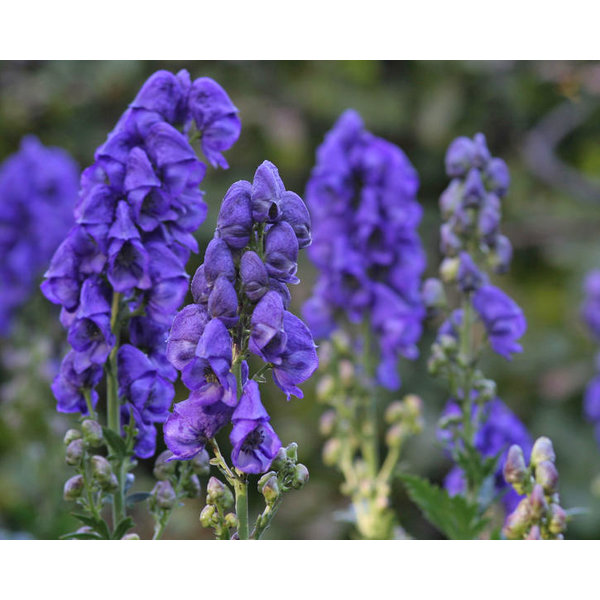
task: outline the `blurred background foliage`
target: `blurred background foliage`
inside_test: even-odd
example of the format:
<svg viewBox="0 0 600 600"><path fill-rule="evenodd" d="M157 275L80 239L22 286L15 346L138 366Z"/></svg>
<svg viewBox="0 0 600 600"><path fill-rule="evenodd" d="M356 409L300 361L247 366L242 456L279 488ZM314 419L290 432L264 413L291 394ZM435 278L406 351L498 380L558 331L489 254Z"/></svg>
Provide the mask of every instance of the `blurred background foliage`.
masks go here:
<svg viewBox="0 0 600 600"><path fill-rule="evenodd" d="M44 144L64 147L84 168L146 78L157 69L188 69L193 77L211 76L221 83L239 109L243 125L241 139L227 155L231 170L212 173L204 185L210 216L197 233L202 252L191 260L187 272L193 273L212 234L220 201L232 181L251 178L258 164L267 158L277 164L287 187L302 194L319 144L340 113L349 106L360 111L369 130L402 146L421 175L420 199L426 209L421 231L429 257L428 277L436 274L438 262L438 199L447 182L443 162L446 146L456 136L485 132L491 152L507 160L513 181L504 205L503 229L516 247L511 272L497 281L523 308L529 323L523 353L510 362L488 355L483 370L497 380L500 397L525 421L533 436L548 435L556 442L563 506L588 509L571 523L567 538L600 538L600 454L591 426L582 419L582 391L593 372L596 348L578 318L585 272L600 265L600 63L540 62L8 62L0 64L0 160L17 150L21 136L34 132ZM71 419L55 412L49 384L66 344L55 311L37 292L18 314L11 337L0 340L0 537L55 538L74 526L61 493L68 471L63 462L62 436ZM352 528L344 519L348 501L339 493L340 476L322 465L317 421L323 409L314 399L314 381L304 385L305 398L287 403L277 389L270 385L264 399L283 443L299 442L300 460L310 467L310 485L288 496L268 537L306 539L349 537ZM431 324L423 335L421 360L401 365L404 393L417 392L425 401L427 424L424 433L409 443L402 466L441 482L450 465L435 439L435 423L446 400L444 389L429 378L425 364L435 327ZM439 537L420 516L398 483L394 489L394 505L407 534L420 538ZM176 512L165 536L178 539L208 537L197 520L203 500L195 500ZM292 292L296 310L308 296L316 273L304 256L298 269L302 282ZM149 489L151 465L141 464L135 488ZM139 533L148 536L152 524L144 521Z"/></svg>

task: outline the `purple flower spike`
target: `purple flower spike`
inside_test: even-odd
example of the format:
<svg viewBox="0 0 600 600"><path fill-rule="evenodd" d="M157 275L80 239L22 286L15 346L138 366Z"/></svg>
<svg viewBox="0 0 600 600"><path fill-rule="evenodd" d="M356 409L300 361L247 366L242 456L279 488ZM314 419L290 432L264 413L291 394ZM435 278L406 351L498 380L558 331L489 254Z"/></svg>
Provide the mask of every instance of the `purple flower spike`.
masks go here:
<svg viewBox="0 0 600 600"><path fill-rule="evenodd" d="M510 360L511 354L521 352L523 347L516 342L525 332L527 327L525 318L522 311L515 302L497 287L490 285L483 285L474 294L472 300L473 306L484 323L492 348L497 353Z"/></svg>
<svg viewBox="0 0 600 600"><path fill-rule="evenodd" d="M166 353L168 359L177 370L181 370L194 358L197 345L200 338L209 319L205 307L193 304L183 308L174 318L167 344Z"/></svg>
<svg viewBox="0 0 600 600"><path fill-rule="evenodd" d="M255 303L262 298L269 289L269 278L266 267L258 255L253 251L247 251L242 256L240 262L240 274L243 290L248 298Z"/></svg>
<svg viewBox="0 0 600 600"><path fill-rule="evenodd" d="M302 199L296 193L287 190L282 197L280 206L283 220L287 222L292 226L297 238L299 249L307 248L311 243L311 222L308 210Z"/></svg>
<svg viewBox="0 0 600 600"><path fill-rule="evenodd" d="M485 175L490 191L498 195L500 198L506 195L510 184L510 176L508 168L504 160L497 158L492 158L487 165L485 171Z"/></svg>
<svg viewBox="0 0 600 600"><path fill-rule="evenodd" d="M157 112L165 119L170 122L177 121L182 108L181 105L185 100L189 87L184 84L184 79L178 77L167 71L161 70L153 74L145 83L131 104L132 108L140 108Z"/></svg>
<svg viewBox="0 0 600 600"><path fill-rule="evenodd" d="M251 201L251 186L249 182L245 181L239 181L230 187L222 203L217 222L217 233L230 248L239 249L243 248L249 243L251 230L253 225Z"/></svg>
<svg viewBox="0 0 600 600"><path fill-rule="evenodd" d="M205 253L204 270L204 276L209 284L214 284L218 277L222 275L232 282L235 278L235 267L231 251L226 242L219 238L213 238L208 245Z"/></svg>
<svg viewBox="0 0 600 600"><path fill-rule="evenodd" d="M269 468L273 459L281 447L281 443L277 435L269 423L270 417L261 402L258 385L255 381L251 380L246 383L238 406L233 413L232 420L234 424L230 437L231 442L233 446L232 457L233 464L240 470L246 473L255 474L266 472Z"/></svg>
<svg viewBox="0 0 600 600"><path fill-rule="evenodd" d="M270 276L287 283L298 283L299 279L295 275L297 269L298 249L298 243L295 232L289 223L283 221L270 228L266 235L265 244L265 262L267 271Z"/></svg>
<svg viewBox="0 0 600 600"><path fill-rule="evenodd" d="M251 199L252 203L252 214L254 221L259 222L267 221L271 223L277 222L281 216L281 209L280 205L282 196L285 191L284 185L279 175L277 168L270 161L265 161L257 168L252 185Z"/></svg>
<svg viewBox="0 0 600 600"><path fill-rule="evenodd" d="M225 275L220 275L216 281L208 299L208 313L213 318L218 317L229 327L235 325L239 319L238 314L238 298L233 284L227 279Z"/></svg>
<svg viewBox="0 0 600 600"><path fill-rule="evenodd" d="M475 147L473 141L466 137L458 137L452 142L448 148L445 159L446 168L446 172L449 177L460 177L466 174L471 167L473 163L475 152Z"/></svg>
<svg viewBox="0 0 600 600"><path fill-rule="evenodd" d="M480 271L468 253L464 251L460 253L460 260L458 272L458 284L461 290L467 293L475 291L486 282L486 275Z"/></svg>
<svg viewBox="0 0 600 600"><path fill-rule="evenodd" d="M281 364L281 355L286 347L287 341L287 336L283 329L284 309L280 295L271 290L259 301L253 312L251 320L251 333L248 350L261 357L264 361L276 364Z"/></svg>
<svg viewBox="0 0 600 600"><path fill-rule="evenodd" d="M76 371L75 366L76 352L72 351L65 356L62 362L59 373L54 380L52 386L52 390L57 400L57 411L67 413L76 413L87 414L88 412L84 391L94 387L100 382L103 374L102 368L98 365L92 365L83 371ZM90 398L94 409L98 400L98 395L96 391L92 389Z"/></svg>

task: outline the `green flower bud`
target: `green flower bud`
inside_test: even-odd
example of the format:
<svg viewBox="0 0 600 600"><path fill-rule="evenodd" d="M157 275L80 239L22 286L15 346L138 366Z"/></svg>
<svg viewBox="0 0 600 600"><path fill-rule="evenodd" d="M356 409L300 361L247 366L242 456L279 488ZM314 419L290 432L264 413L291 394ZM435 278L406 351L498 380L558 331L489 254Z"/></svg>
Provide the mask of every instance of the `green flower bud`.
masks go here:
<svg viewBox="0 0 600 600"><path fill-rule="evenodd" d="M172 484L167 480L161 480L156 483L151 493L151 507L166 510L172 509L175 505L177 499Z"/></svg>
<svg viewBox="0 0 600 600"><path fill-rule="evenodd" d="M531 507L532 517L536 520L540 520L546 512L548 508L543 488L538 482L534 487L530 496L529 501Z"/></svg>
<svg viewBox="0 0 600 600"><path fill-rule="evenodd" d="M456 339L450 335L444 334L439 337L438 343L443 356L445 357L449 356L453 356L457 352L458 348L458 344Z"/></svg>
<svg viewBox="0 0 600 600"><path fill-rule="evenodd" d="M549 530L552 534L557 535L562 533L566 530L566 526L567 518L565 511L557 504L551 504L550 509L550 513Z"/></svg>
<svg viewBox="0 0 600 600"><path fill-rule="evenodd" d="M262 475L258 481L257 486L258 492L262 494L262 489L269 479L274 476L277 477L277 473L276 472L272 470Z"/></svg>
<svg viewBox="0 0 600 600"><path fill-rule="evenodd" d="M535 442L531 454L530 464L535 467L542 462L547 461L554 463L556 458L552 443L550 439L546 437L540 437Z"/></svg>
<svg viewBox="0 0 600 600"><path fill-rule="evenodd" d="M318 351L319 363L320 368L324 370L328 367L331 361L333 350L331 343L327 341L321 343Z"/></svg>
<svg viewBox="0 0 600 600"><path fill-rule="evenodd" d="M514 511L508 516L503 530L505 535L509 539L522 539L525 533L528 529L531 523L531 508L528 499L524 498L520 502Z"/></svg>
<svg viewBox="0 0 600 600"><path fill-rule="evenodd" d="M334 347L338 352L343 353L350 351L352 346L351 341L349 337L345 332L341 330L336 330L331 337Z"/></svg>
<svg viewBox="0 0 600 600"><path fill-rule="evenodd" d="M432 310L443 309L447 304L444 287L441 281L436 278L429 278L424 281L422 288L422 295L426 308Z"/></svg>
<svg viewBox="0 0 600 600"><path fill-rule="evenodd" d="M334 378L330 375L325 375L327 376L322 377L318 383L316 389L317 398L320 400L326 400L332 396L335 390L336 386Z"/></svg>
<svg viewBox="0 0 600 600"><path fill-rule="evenodd" d="M400 401L395 401L389 404L385 412L385 421L389 424L393 424L399 422L403 420L405 416L405 404Z"/></svg>
<svg viewBox="0 0 600 600"><path fill-rule="evenodd" d="M528 540L540 540L542 539L540 529L538 525L533 525L524 539Z"/></svg>
<svg viewBox="0 0 600 600"><path fill-rule="evenodd" d="M212 504L207 504L203 509L200 514L199 518L200 522L203 527L208 528L213 526L217 524L216 511L216 507Z"/></svg>
<svg viewBox="0 0 600 600"><path fill-rule="evenodd" d="M265 499L267 505L271 505L277 500L281 493L277 477L273 475L266 482L262 487L261 492Z"/></svg>
<svg viewBox="0 0 600 600"><path fill-rule="evenodd" d="M503 471L505 481L513 486L518 493L522 493L523 485L526 481L528 477L528 471L525 462L522 450L518 445L512 445L509 449Z"/></svg>
<svg viewBox="0 0 600 600"><path fill-rule="evenodd" d="M558 481L559 477L558 472L554 464L548 460L546 460L539 463L535 468L535 479L544 489L545 493L551 494L557 491L558 487Z"/></svg>
<svg viewBox="0 0 600 600"><path fill-rule="evenodd" d="M104 491L111 493L116 492L119 488L119 483L117 478L115 474L113 473L108 480L100 483L100 485Z"/></svg>
<svg viewBox="0 0 600 600"><path fill-rule="evenodd" d="M84 487L84 480L82 475L77 475L67 480L64 486L63 493L64 499L68 501L75 500L80 497Z"/></svg>
<svg viewBox="0 0 600 600"><path fill-rule="evenodd" d="M210 459L208 451L206 449L202 449L191 461L192 469L196 475L203 476L207 476L210 472Z"/></svg>
<svg viewBox="0 0 600 600"><path fill-rule="evenodd" d="M309 473L307 467L301 463L297 464L291 484L294 489L299 489L303 487L307 483L309 479Z"/></svg>
<svg viewBox="0 0 600 600"><path fill-rule="evenodd" d="M183 481L182 487L187 497L191 498L195 498L200 496L201 492L201 484L199 479L196 474L192 474Z"/></svg>
<svg viewBox="0 0 600 600"><path fill-rule="evenodd" d="M478 392L477 401L478 403L483 404L495 398L497 394L496 383L492 380L484 378L476 382L475 388Z"/></svg>
<svg viewBox="0 0 600 600"><path fill-rule="evenodd" d="M323 462L328 466L335 466L337 463L341 455L342 447L340 440L336 438L328 439L323 448Z"/></svg>
<svg viewBox="0 0 600 600"><path fill-rule="evenodd" d="M457 276L460 263L460 259L456 258L445 258L442 262L439 269L440 278L446 283L452 283L456 281Z"/></svg>
<svg viewBox="0 0 600 600"><path fill-rule="evenodd" d="M234 499L231 490L223 483L220 480L213 476L209 480L207 487L207 498L206 500L207 504L212 504L221 506L224 510L228 510L233 507Z"/></svg>
<svg viewBox="0 0 600 600"><path fill-rule="evenodd" d="M166 480L174 474L177 465L176 461L168 461L174 454L170 451L165 449L157 458L154 465L153 472L154 477L158 480Z"/></svg>
<svg viewBox="0 0 600 600"><path fill-rule="evenodd" d="M111 465L105 457L97 455L94 455L91 459L91 469L93 478L97 481L102 484L106 484L110 483L111 478L113 474Z"/></svg>
<svg viewBox="0 0 600 600"><path fill-rule="evenodd" d="M405 426L401 423L394 425L387 430L385 438L386 445L391 448L398 447L401 445L406 436L406 430Z"/></svg>
<svg viewBox="0 0 600 600"><path fill-rule="evenodd" d="M63 441L64 445L67 446L73 441L82 437L82 435L80 431L76 429L69 429L65 434Z"/></svg>
<svg viewBox="0 0 600 600"><path fill-rule="evenodd" d="M68 465L75 466L80 465L85 449L83 440L80 438L74 440L70 442L66 449L65 460Z"/></svg>
<svg viewBox="0 0 600 600"><path fill-rule="evenodd" d="M86 444L93 448L102 446L104 442L102 428L99 423L91 419L85 419L81 425L82 429L83 438Z"/></svg>
<svg viewBox="0 0 600 600"><path fill-rule="evenodd" d="M288 458L286 453L286 449L281 447L277 453L271 464L271 468L275 470L275 471L279 471L285 467L288 462Z"/></svg>
<svg viewBox="0 0 600 600"><path fill-rule="evenodd" d="M140 536L136 533L132 532L127 534L126 534L120 539L123 540L140 540Z"/></svg>
<svg viewBox="0 0 600 600"><path fill-rule="evenodd" d="M348 360L344 359L339 361L338 370L339 376L341 381L344 386L348 386L351 385L354 379L355 372L354 365Z"/></svg>
<svg viewBox="0 0 600 600"><path fill-rule="evenodd" d="M324 436L328 436L332 434L334 430L337 419L336 412L333 410L329 410L322 415L320 419L319 424L320 433Z"/></svg>
<svg viewBox="0 0 600 600"><path fill-rule="evenodd" d="M295 463L296 461L297 463L297 450L298 446L296 442L292 442L287 446L285 450L286 452L286 456Z"/></svg>
<svg viewBox="0 0 600 600"><path fill-rule="evenodd" d="M238 518L236 514L232 512L225 514L225 523L226 527L233 530L237 530L239 526L239 522Z"/></svg>

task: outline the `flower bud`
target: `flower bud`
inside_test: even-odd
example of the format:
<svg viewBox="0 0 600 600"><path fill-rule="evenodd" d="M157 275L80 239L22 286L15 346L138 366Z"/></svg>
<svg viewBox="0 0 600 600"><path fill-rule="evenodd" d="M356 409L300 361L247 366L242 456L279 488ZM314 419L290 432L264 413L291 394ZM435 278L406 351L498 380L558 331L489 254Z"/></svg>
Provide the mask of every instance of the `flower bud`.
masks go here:
<svg viewBox="0 0 600 600"><path fill-rule="evenodd" d="M136 533L132 532L127 534L126 534L120 539L123 540L140 540L140 536Z"/></svg>
<svg viewBox="0 0 600 600"><path fill-rule="evenodd" d="M191 460L192 469L194 473L200 476L207 476L210 472L210 458L207 449L203 449Z"/></svg>
<svg viewBox="0 0 600 600"><path fill-rule="evenodd" d="M273 475L266 482L262 487L261 492L263 495L267 504L267 505L271 505L277 500L281 493L277 477Z"/></svg>
<svg viewBox="0 0 600 600"><path fill-rule="evenodd" d="M496 397L496 383L490 379L482 378L476 383L475 388L478 393L477 400L479 404L484 404L490 401Z"/></svg>
<svg viewBox="0 0 600 600"><path fill-rule="evenodd" d="M534 467L544 461L549 461L554 463L556 457L551 440L549 438L542 436L535 441L531 454L530 464Z"/></svg>
<svg viewBox="0 0 600 600"><path fill-rule="evenodd" d="M327 440L323 448L323 462L328 466L335 466L337 463L341 454L342 448L341 442L336 437L331 439Z"/></svg>
<svg viewBox="0 0 600 600"><path fill-rule="evenodd" d="M275 471L279 471L284 468L288 461L286 450L285 448L281 447L278 451L276 455L271 464L271 468L275 470Z"/></svg>
<svg viewBox="0 0 600 600"><path fill-rule="evenodd" d="M335 410L329 410L322 415L319 422L319 426L320 432L323 436L327 436L331 435L335 427L336 422L337 418Z"/></svg>
<svg viewBox="0 0 600 600"><path fill-rule="evenodd" d="M236 514L232 512L225 514L225 523L226 527L230 529L237 530L239 526L239 522L238 518Z"/></svg>
<svg viewBox="0 0 600 600"><path fill-rule="evenodd" d="M102 428L99 423L91 419L85 419L81 425L82 429L83 438L86 444L91 447L94 448L102 446L104 442Z"/></svg>
<svg viewBox="0 0 600 600"><path fill-rule="evenodd" d="M452 356L457 352L458 348L458 344L456 338L450 335L443 334L438 338L439 345L445 356Z"/></svg>
<svg viewBox="0 0 600 600"><path fill-rule="evenodd" d="M348 359L344 359L339 361L338 368L338 372L340 379L341 383L345 386L351 385L354 379L355 372L354 365Z"/></svg>
<svg viewBox="0 0 600 600"><path fill-rule="evenodd" d="M208 528L216 524L216 507L212 504L207 504L202 510L199 518L200 522L203 527Z"/></svg>
<svg viewBox="0 0 600 600"><path fill-rule="evenodd" d="M528 471L525 462L522 450L518 445L512 445L508 451L503 471L505 481L513 486L518 486L520 491L528 476Z"/></svg>
<svg viewBox="0 0 600 600"><path fill-rule="evenodd" d="M423 284L422 289L422 296L425 307L432 310L441 309L445 307L447 303L444 288L442 282L436 278L427 278Z"/></svg>
<svg viewBox="0 0 600 600"><path fill-rule="evenodd" d="M173 508L176 502L176 495L172 485L168 480L161 480L156 483L151 493L151 505L164 510L169 510Z"/></svg>
<svg viewBox="0 0 600 600"><path fill-rule="evenodd" d="M201 484L199 479L196 474L192 474L184 480L182 486L183 490L188 498L195 498L200 496L201 492Z"/></svg>
<svg viewBox="0 0 600 600"><path fill-rule="evenodd" d="M65 460L68 465L74 466L79 465L82 459L85 450L83 441L80 437L79 439L72 440L67 447L65 455Z"/></svg>
<svg viewBox="0 0 600 600"><path fill-rule="evenodd" d="M114 472L108 480L100 483L103 490L110 493L113 493L119 489L119 483L117 478Z"/></svg>
<svg viewBox="0 0 600 600"><path fill-rule="evenodd" d="M307 483L309 479L309 472L306 466L299 462L296 467L292 481L292 487L295 489L299 489L303 487Z"/></svg>
<svg viewBox="0 0 600 600"><path fill-rule="evenodd" d="M551 504L550 508L550 512L549 531L555 535L563 533L566 529L566 525L567 517L565 511L557 504Z"/></svg>
<svg viewBox="0 0 600 600"><path fill-rule="evenodd" d="M389 404L385 412L385 419L386 423L391 424L397 423L402 421L405 417L406 410L404 402L399 401L395 401Z"/></svg>
<svg viewBox="0 0 600 600"><path fill-rule="evenodd" d="M446 283L452 283L456 281L458 273L460 262L459 258L453 257L455 258L445 258L442 262L439 269L441 279Z"/></svg>
<svg viewBox="0 0 600 600"><path fill-rule="evenodd" d="M318 383L316 388L317 398L320 400L325 400L329 398L334 393L336 385L334 379L331 375L327 375L322 377Z"/></svg>
<svg viewBox="0 0 600 600"><path fill-rule="evenodd" d="M80 497L84 487L84 480L82 475L77 475L67 480L64 486L63 495L64 499L68 501L75 500Z"/></svg>
<svg viewBox="0 0 600 600"><path fill-rule="evenodd" d="M386 433L385 440L387 446L391 448L395 447L399 447L402 443L406 436L406 428L402 423L398 423L389 428Z"/></svg>
<svg viewBox="0 0 600 600"><path fill-rule="evenodd" d="M73 441L82 437L82 435L80 431L76 429L69 429L65 434L63 441L64 445L67 446Z"/></svg>
<svg viewBox="0 0 600 600"><path fill-rule="evenodd" d="M110 483L111 477L113 475L112 468L110 464L107 459L102 456L96 455L91 458L91 469L93 478L97 481L102 484Z"/></svg>
<svg viewBox="0 0 600 600"><path fill-rule="evenodd" d="M165 480L174 475L177 463L174 461L168 461L174 454L170 451L165 449L157 458L154 465L153 472L154 477L158 480Z"/></svg>
<svg viewBox="0 0 600 600"><path fill-rule="evenodd" d="M83 526L76 530L76 533L92 533L94 530L89 526Z"/></svg>
<svg viewBox="0 0 600 600"><path fill-rule="evenodd" d="M533 525L535 526L532 526L527 535L525 538L527 540L540 540L542 539L540 529L538 525Z"/></svg>
<svg viewBox="0 0 600 600"><path fill-rule="evenodd" d="M233 507L234 499L231 490L223 483L220 480L213 476L209 480L207 487L207 497L206 502L209 504L218 505L227 510Z"/></svg>
<svg viewBox="0 0 600 600"><path fill-rule="evenodd" d="M273 476L277 477L277 473L273 470L262 475L259 479L257 483L257 486L258 492L262 494L262 490L264 486L269 480Z"/></svg>
<svg viewBox="0 0 600 600"><path fill-rule="evenodd" d="M529 501L531 508L532 515L535 520L540 520L545 513L548 507L542 486L538 482L534 487L530 496Z"/></svg>
<svg viewBox="0 0 600 600"><path fill-rule="evenodd" d="M509 539L521 539L529 527L531 518L531 509L527 498L523 498L514 511L507 518L503 530L505 536Z"/></svg>
<svg viewBox="0 0 600 600"><path fill-rule="evenodd" d="M545 460L537 465L535 468L535 481L540 484L549 495L557 491L558 487L558 479L559 477L558 472L555 466L552 462Z"/></svg>
<svg viewBox="0 0 600 600"><path fill-rule="evenodd" d="M297 450L298 446L296 442L292 442L287 446L285 450L286 452L286 456L295 463L296 461L297 463Z"/></svg>

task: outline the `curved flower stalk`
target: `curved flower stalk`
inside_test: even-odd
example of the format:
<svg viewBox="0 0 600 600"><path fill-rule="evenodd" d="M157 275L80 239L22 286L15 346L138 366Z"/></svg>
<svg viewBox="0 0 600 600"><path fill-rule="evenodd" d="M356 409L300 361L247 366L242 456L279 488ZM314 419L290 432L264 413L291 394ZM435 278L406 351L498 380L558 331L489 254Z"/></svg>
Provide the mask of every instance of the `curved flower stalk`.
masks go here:
<svg viewBox="0 0 600 600"><path fill-rule="evenodd" d="M219 468L227 483L211 477L207 491L207 504L200 517L204 526L213 528L218 538L259 539L278 508L282 492L301 486L309 478L305 467L297 463L295 444L284 449L270 422L270 417L261 400L260 385L269 370L273 380L289 400L292 395L302 398L303 394L298 385L307 380L317 368L317 356L312 336L306 325L289 310L290 296L288 285L300 282L296 275L298 251L311 243L309 214L301 198L293 192L286 190L275 166L266 160L256 171L253 182L239 181L230 187L221 205L215 236L207 246L203 263L196 272L191 284L193 303L184 307L174 319L168 339L167 357L190 392L189 398L175 405L164 426L165 441L175 460L186 461L210 451L214 455L210 462ZM267 506L253 528L249 525L247 495L248 475L264 474L258 484ZM226 425L230 425L231 463L224 457L214 436ZM264 363L253 374L248 360L252 355Z"/></svg>
<svg viewBox="0 0 600 600"><path fill-rule="evenodd" d="M175 75L162 70L149 77L104 143L96 150L94 163L83 172L78 203L75 208L75 225L57 250L46 273L42 291L50 301L62 306L61 321L67 330L70 349L52 386L59 411L84 415L96 422L97 386L106 375L107 412L104 439L110 450L108 465L114 470L116 485L107 474L109 487L89 487L91 468L85 451L75 464L84 483L82 505L97 521L94 506L100 507L106 493L113 505L113 535L126 516L125 493L133 476L126 473L135 465L133 457L148 458L154 454L156 445L156 425L165 421L174 393L175 369L168 363L165 352L168 329L187 292L188 282L185 266L191 252L198 250L193 233L205 219L206 207L200 187L207 165L198 159L191 143L199 138L205 157L213 166L228 166L221 153L232 146L239 136L240 124L236 109L223 89L211 79L201 77L192 82L186 70Z"/></svg>
<svg viewBox="0 0 600 600"><path fill-rule="evenodd" d="M320 398L333 409L324 415L322 430L329 438L323 455L328 464L337 466L344 475L343 492L351 497L359 534L366 538L388 538L393 536L395 519L389 505L390 485L404 439L420 429L420 404L412 401L392 419L387 438L387 457L380 462L378 401L373 392L377 385L395 391L400 387L398 358L416 359L425 311L420 292L421 276L425 266L425 256L417 230L423 210L416 199L418 176L402 149L366 131L359 114L348 110L338 120L317 151L317 161L307 187L307 199L314 223L313 244L308 253L320 272L312 295L304 306L303 313L316 338L326 339L335 331L333 344L322 344L328 373L320 382ZM359 364L355 364L356 353L363 357Z"/></svg>
<svg viewBox="0 0 600 600"><path fill-rule="evenodd" d="M443 222L441 229L441 249L445 257L440 267L440 276L458 299L458 306L448 310L447 318L439 329L429 362L430 372L447 380L451 399L441 419L439 437L445 444L456 465L446 479L446 487L451 494L461 494L473 505L480 520L487 507L506 490L501 475L509 444L517 443L527 450L532 445L529 435L518 419L496 396L496 385L477 368L479 357L488 345L496 353L508 360L523 349L518 342L526 329L526 320L519 306L500 289L491 284L482 266L486 264L499 274L508 269L512 253L510 242L500 233L501 201L508 189L510 175L502 159L491 157L483 134L478 134L472 139L461 137L452 142L446 154L446 170L452 181L439 199ZM424 293L429 309L438 311L446 307L445 292L439 279L431 279L424 284ZM505 507L511 511L518 498L508 493L504 498Z"/></svg>
<svg viewBox="0 0 600 600"><path fill-rule="evenodd" d="M16 311L33 293L36 282L73 223L73 208L77 199L79 173L77 165L67 152L59 148L43 146L35 136L26 136L22 141L18 152L6 159L0 168L0 289L0 337L10 333L12 319Z"/></svg>

